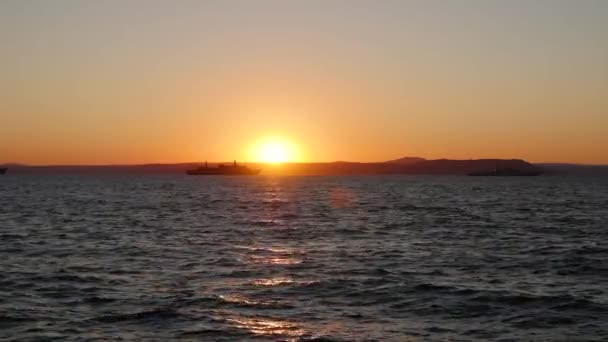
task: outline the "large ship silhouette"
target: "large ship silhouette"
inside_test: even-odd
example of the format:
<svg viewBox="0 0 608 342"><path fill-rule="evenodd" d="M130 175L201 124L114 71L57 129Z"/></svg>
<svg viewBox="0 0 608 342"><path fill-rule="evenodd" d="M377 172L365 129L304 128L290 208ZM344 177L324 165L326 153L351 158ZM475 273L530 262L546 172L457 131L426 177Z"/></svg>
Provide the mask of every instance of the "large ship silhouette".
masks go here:
<svg viewBox="0 0 608 342"><path fill-rule="evenodd" d="M227 165L221 164L216 167L209 167L206 161L203 166L188 170L185 172L189 175L256 175L260 173L261 169L251 169L244 165L238 165L235 159L232 165Z"/></svg>
<svg viewBox="0 0 608 342"><path fill-rule="evenodd" d="M7 172L7 168L0 168L0 175L2 175L6 173Z"/></svg>

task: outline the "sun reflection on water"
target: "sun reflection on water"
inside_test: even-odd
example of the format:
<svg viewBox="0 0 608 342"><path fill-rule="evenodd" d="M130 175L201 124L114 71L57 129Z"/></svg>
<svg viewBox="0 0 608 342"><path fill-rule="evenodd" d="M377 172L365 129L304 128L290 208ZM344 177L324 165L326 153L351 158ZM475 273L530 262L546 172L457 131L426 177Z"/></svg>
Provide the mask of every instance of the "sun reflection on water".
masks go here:
<svg viewBox="0 0 608 342"><path fill-rule="evenodd" d="M302 260L295 258L291 256L250 256L249 259L254 263L258 264L279 265L293 265L302 263Z"/></svg>
<svg viewBox="0 0 608 342"><path fill-rule="evenodd" d="M269 279L257 279L252 281L252 284L258 286L276 286L293 284L294 282L292 279L288 278L273 278Z"/></svg>
<svg viewBox="0 0 608 342"><path fill-rule="evenodd" d="M219 295L219 299L220 297L224 302L237 304L242 305L249 305L253 306L262 304L264 304L259 301L254 300L238 295Z"/></svg>
<svg viewBox="0 0 608 342"><path fill-rule="evenodd" d="M318 282L313 280L305 281L298 281L291 278L283 277L275 277L277 278L257 279L251 281L251 284L257 286L266 286L270 287L274 286L295 285L308 285L313 284Z"/></svg>
<svg viewBox="0 0 608 342"><path fill-rule="evenodd" d="M330 205L335 209L339 209L352 207L354 204L356 196L354 192L345 188L335 188L330 191L328 198Z"/></svg>
<svg viewBox="0 0 608 342"><path fill-rule="evenodd" d="M237 328L245 329L256 335L263 335L267 336L278 335L293 337L298 337L303 335L306 333L299 323L265 317L261 317L257 316L255 317L249 317L229 318L225 319Z"/></svg>
<svg viewBox="0 0 608 342"><path fill-rule="evenodd" d="M294 248L284 244L267 244L265 240L252 241L251 245L236 245L240 259L252 270L262 269L268 272L271 268L273 273L280 272L286 266L301 264L306 253L298 246ZM271 338L283 341L295 341L307 333L300 322L266 316L234 314L224 318L226 322L237 328L246 330L252 334L260 336L272 336ZM275 228L276 225L283 226L284 221L280 218L287 213L291 213L291 202L286 193L282 188L282 181L278 179L270 179L266 191L261 194L258 199L259 210L253 219L261 229ZM271 295L254 292L254 298L237 295L222 295L221 299L226 302L238 306L284 308L290 307L290 302L278 300ZM295 280L284 274L268 278L248 279L249 286L256 286L261 288L248 287L253 291L268 291L260 287L303 285L314 283L310 281Z"/></svg>
<svg viewBox="0 0 608 342"><path fill-rule="evenodd" d="M277 247L273 247L267 246L269 247L248 246L238 245L234 245L235 248L245 249L253 251L267 252L278 253L292 253L295 251L292 249Z"/></svg>
<svg viewBox="0 0 608 342"><path fill-rule="evenodd" d="M246 296L234 294L227 295L221 295L217 296L225 303L243 307L262 308L261 307L280 309L278 308L289 308L293 306L289 303L284 301L279 300L265 299L254 299Z"/></svg>

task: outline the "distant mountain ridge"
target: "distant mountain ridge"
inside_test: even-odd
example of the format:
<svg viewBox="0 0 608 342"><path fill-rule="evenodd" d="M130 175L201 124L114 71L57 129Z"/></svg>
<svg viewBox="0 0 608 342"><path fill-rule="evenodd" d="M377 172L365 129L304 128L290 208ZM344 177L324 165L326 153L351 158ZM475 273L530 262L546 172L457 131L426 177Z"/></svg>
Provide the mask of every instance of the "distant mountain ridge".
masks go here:
<svg viewBox="0 0 608 342"><path fill-rule="evenodd" d="M385 162L367 163L345 162L321 163L288 163L277 165L268 165L256 163L242 163L249 165L262 168L262 174L303 175L354 175L393 174L465 175L469 173L490 171L499 168L511 169L525 171L540 170L540 167L519 159L488 159L466 160L451 160L447 159L429 160L417 157L405 157ZM83 166L59 165L55 166L34 166L14 165L9 167L11 173L57 173L94 174L98 173L109 174L182 174L188 169L196 166L201 163L180 163L176 164L115 165ZM208 163L212 165L218 163Z"/></svg>
<svg viewBox="0 0 608 342"><path fill-rule="evenodd" d="M385 163L391 163L395 164L408 165L417 163L422 162L427 160L425 158L415 157L404 157L398 159L386 161Z"/></svg>
<svg viewBox="0 0 608 342"><path fill-rule="evenodd" d="M523 171L539 171L540 168L530 163L520 159L489 159L461 160L440 159L436 160L427 160L411 165L408 169L409 172L417 174L467 174L475 172L491 171L497 169L509 169Z"/></svg>
<svg viewBox="0 0 608 342"><path fill-rule="evenodd" d="M565 175L598 176L608 176L608 165L586 165L580 164L558 163L540 163L535 165L537 165L545 170L547 174Z"/></svg>
<svg viewBox="0 0 608 342"><path fill-rule="evenodd" d="M428 160L421 158L406 157L401 159L394 160L386 162L372 163L293 163L282 165L278 168L273 168L266 173L278 173L297 175L339 175L378 174L447 175L465 175L475 172L491 171L497 168L524 171L542 171L539 167L519 159L489 159L467 160L450 160L446 159Z"/></svg>

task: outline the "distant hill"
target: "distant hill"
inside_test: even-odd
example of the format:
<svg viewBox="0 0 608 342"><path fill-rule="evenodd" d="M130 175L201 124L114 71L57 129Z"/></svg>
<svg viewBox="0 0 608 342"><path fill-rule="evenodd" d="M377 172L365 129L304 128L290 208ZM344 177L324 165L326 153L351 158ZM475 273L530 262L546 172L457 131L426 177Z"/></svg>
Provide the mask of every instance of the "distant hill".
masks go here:
<svg viewBox="0 0 608 342"><path fill-rule="evenodd" d="M586 165L578 164L556 163L539 163L538 166L543 168L547 174L562 175L571 175L602 176L608 176L608 165Z"/></svg>
<svg viewBox="0 0 608 342"><path fill-rule="evenodd" d="M402 163L394 161L379 163L290 163L268 169L262 172L268 174L316 175L346 175L369 174L416 174L420 175L424 174L435 175L465 175L469 173L491 171L496 168L517 170L522 171L542 171L539 167L522 160L515 159L511 160L499 159L461 160L455 160L441 159L437 160L413 159L410 158L406 163Z"/></svg>
<svg viewBox="0 0 608 342"><path fill-rule="evenodd" d="M522 160L516 159L509 160L503 159L455 160L442 159L436 160L428 160L421 158L408 157L386 162L370 163L341 162L327 163L288 163L277 165L269 165L250 163L248 165L262 168L262 174L303 175L357 175L390 174L420 174L443 175L465 175L469 173L490 171L496 168L512 169L522 171L539 170L539 166L534 165ZM116 165L98 166L72 166L68 165L50 166L39 166L9 165L9 174L51 174L55 173L66 174L182 174L187 170L201 164L197 163L181 163L177 164ZM209 163L210 167L215 164Z"/></svg>
<svg viewBox="0 0 608 342"><path fill-rule="evenodd" d="M398 164L405 165L409 165L421 162L426 161L426 159L418 157L405 157L397 159L384 162L386 163Z"/></svg>
<svg viewBox="0 0 608 342"><path fill-rule="evenodd" d="M185 170L200 164L198 163L182 163L178 164L158 164L136 165L62 165L40 166L16 165L7 165L9 174L135 174L170 174L181 173Z"/></svg>
<svg viewBox="0 0 608 342"><path fill-rule="evenodd" d="M417 174L460 174L460 175L477 172L491 171L497 169L509 169L523 171L540 171L539 167L520 159L488 159L466 160L459 160L440 159L436 160L428 160L408 166L408 173Z"/></svg>

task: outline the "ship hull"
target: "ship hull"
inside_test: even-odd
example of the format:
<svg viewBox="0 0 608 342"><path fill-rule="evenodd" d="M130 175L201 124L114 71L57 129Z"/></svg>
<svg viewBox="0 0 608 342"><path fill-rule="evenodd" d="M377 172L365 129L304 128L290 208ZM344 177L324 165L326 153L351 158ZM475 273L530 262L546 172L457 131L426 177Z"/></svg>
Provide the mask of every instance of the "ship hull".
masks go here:
<svg viewBox="0 0 608 342"><path fill-rule="evenodd" d="M250 176L259 174L261 170L259 169L252 169L244 165L238 165L235 159L234 164L228 165L221 164L216 167L208 167L207 162L202 166L192 169L186 170L186 175L209 176L217 175L228 176Z"/></svg>
<svg viewBox="0 0 608 342"><path fill-rule="evenodd" d="M190 175L203 176L249 176L258 175L260 172L260 170L255 170L244 172L227 172L211 170L206 170L202 171L198 170L188 170L187 169L186 174Z"/></svg>
<svg viewBox="0 0 608 342"><path fill-rule="evenodd" d="M7 168L0 168L0 175L2 175L6 173L7 172Z"/></svg>

